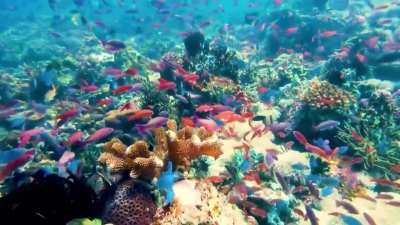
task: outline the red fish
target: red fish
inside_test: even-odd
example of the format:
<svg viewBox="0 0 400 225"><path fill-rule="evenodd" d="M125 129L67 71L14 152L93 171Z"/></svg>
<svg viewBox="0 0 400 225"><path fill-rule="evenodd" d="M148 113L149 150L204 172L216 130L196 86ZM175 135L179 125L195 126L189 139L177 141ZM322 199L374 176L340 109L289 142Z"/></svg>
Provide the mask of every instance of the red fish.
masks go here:
<svg viewBox="0 0 400 225"><path fill-rule="evenodd" d="M76 132L69 137L67 141L64 142L64 145L71 145L79 141L80 141L83 136L83 132L82 131L78 131Z"/></svg>
<svg viewBox="0 0 400 225"><path fill-rule="evenodd" d="M104 138L111 134L114 130L113 128L109 128L105 127L107 128L102 128L98 130L87 138L85 141L86 144L95 142Z"/></svg>
<svg viewBox="0 0 400 225"><path fill-rule="evenodd" d="M201 105L200 105L196 108L196 112L210 112L214 110L215 109L211 106L213 105L203 104Z"/></svg>
<svg viewBox="0 0 400 225"><path fill-rule="evenodd" d="M389 167L389 169L396 172L400 172L400 165L397 165Z"/></svg>
<svg viewBox="0 0 400 225"><path fill-rule="evenodd" d="M1 169L0 174L0 182L1 182L7 177L16 169L19 167L23 166L26 163L33 158L34 154L34 150L31 149L26 151L20 156L14 160L10 161L5 167Z"/></svg>
<svg viewBox="0 0 400 225"><path fill-rule="evenodd" d="M71 109L66 111L62 113L63 114L57 116L56 119L58 119L62 121L64 121L68 119L78 115L79 114L79 110L75 108L73 108Z"/></svg>
<svg viewBox="0 0 400 225"><path fill-rule="evenodd" d="M293 131L293 134L296 140L300 142L300 143L304 145L308 144L308 142L304 135L300 132L298 131Z"/></svg>
<svg viewBox="0 0 400 225"><path fill-rule="evenodd" d="M109 98L102 98L104 99L100 99L96 101L96 104L99 106L106 106L112 104L113 100Z"/></svg>
<svg viewBox="0 0 400 225"><path fill-rule="evenodd" d="M139 72L136 68L128 68L125 72L126 75L135 76L136 76L140 73Z"/></svg>
<svg viewBox="0 0 400 225"><path fill-rule="evenodd" d="M289 35L297 32L298 31L298 27L291 27L286 29L286 34Z"/></svg>
<svg viewBox="0 0 400 225"><path fill-rule="evenodd" d="M321 32L320 35L322 37L327 38L337 35L337 32L335 31L324 31L326 32Z"/></svg>
<svg viewBox="0 0 400 225"><path fill-rule="evenodd" d="M137 120L150 117L153 115L153 111L148 109L145 109L141 110L135 113L135 114L128 117L128 121L135 120Z"/></svg>
<svg viewBox="0 0 400 225"><path fill-rule="evenodd" d="M371 182L377 183L379 184L392 186L398 188L400 188L400 184L393 181L392 181L385 179L381 178L377 178L375 179L370 179Z"/></svg>
<svg viewBox="0 0 400 225"><path fill-rule="evenodd" d="M351 135L352 137L355 141L360 142L364 140L364 138L355 131L352 131Z"/></svg>
<svg viewBox="0 0 400 225"><path fill-rule="evenodd" d="M218 184L224 182L224 178L220 176L210 176L205 179L207 181L205 182L210 182L216 184Z"/></svg>
<svg viewBox="0 0 400 225"><path fill-rule="evenodd" d="M266 218L267 216L267 212L263 209L256 207L252 207L254 208L250 208L250 213L254 215L262 218Z"/></svg>
<svg viewBox="0 0 400 225"><path fill-rule="evenodd" d="M123 93L128 91L132 89L132 85L128 84L129 85L122 85L113 90L112 89L112 94L115 95Z"/></svg>
<svg viewBox="0 0 400 225"><path fill-rule="evenodd" d="M80 90L85 91L92 92L97 90L98 89L97 86L93 85L84 85L86 86L82 86L81 85Z"/></svg>
<svg viewBox="0 0 400 225"><path fill-rule="evenodd" d="M157 89L158 91L163 90L172 90L176 89L176 84L174 82L166 80L162 78L159 79L159 85L158 83Z"/></svg>
<svg viewBox="0 0 400 225"><path fill-rule="evenodd" d="M258 87L257 89L258 93L263 94L268 92L268 88L264 87Z"/></svg>

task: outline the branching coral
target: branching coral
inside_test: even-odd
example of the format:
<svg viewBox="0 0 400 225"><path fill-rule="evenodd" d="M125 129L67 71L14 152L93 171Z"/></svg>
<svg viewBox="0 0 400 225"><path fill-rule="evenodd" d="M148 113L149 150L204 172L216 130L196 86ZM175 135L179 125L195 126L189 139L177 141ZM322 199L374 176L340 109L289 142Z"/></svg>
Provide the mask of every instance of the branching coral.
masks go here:
<svg viewBox="0 0 400 225"><path fill-rule="evenodd" d="M119 139L115 138L105 144L103 152L100 156L98 160L101 164L105 164L112 171L118 172L125 171L130 171L130 176L135 178L139 177L146 180L151 180L155 177L158 177L164 165L164 161L165 157L163 151L158 150L151 152L147 143L143 141L137 141L132 145L128 147L123 144Z"/></svg>
<svg viewBox="0 0 400 225"><path fill-rule="evenodd" d="M180 166L185 168L189 167L192 160L200 156L205 155L210 156L214 158L218 158L222 153L220 148L220 144L211 138L212 134L201 128L197 129L186 127L176 131L176 123L171 121L169 123L169 129L165 133L167 138L166 147L167 145L168 158L173 162L175 166L179 167ZM164 140L165 138L163 130L159 130L155 132L157 140ZM164 142L161 143L165 146Z"/></svg>
<svg viewBox="0 0 400 225"><path fill-rule="evenodd" d="M155 137L154 151L150 151L147 143L143 141L138 141L128 147L123 144L120 140L115 138L105 144L103 151L98 160L102 164L106 165L110 170L115 172L130 171L131 177L139 177L143 179L150 180L159 176L167 158L173 162L175 166L187 168L190 166L192 160L203 155L210 156L217 159L222 153L219 143L212 139L212 133L208 132L202 128L196 129L185 127L177 131L177 125L175 121L169 120L167 124L168 130L166 131L162 128L153 129L153 133Z"/></svg>

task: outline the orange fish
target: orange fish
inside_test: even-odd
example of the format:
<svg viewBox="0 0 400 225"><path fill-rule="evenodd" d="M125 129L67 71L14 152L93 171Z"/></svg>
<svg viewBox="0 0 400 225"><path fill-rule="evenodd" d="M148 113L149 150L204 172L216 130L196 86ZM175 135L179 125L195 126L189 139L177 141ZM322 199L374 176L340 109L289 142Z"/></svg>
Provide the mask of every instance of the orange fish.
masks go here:
<svg viewBox="0 0 400 225"><path fill-rule="evenodd" d="M192 128L196 127L195 123L193 121L190 117L182 117L181 120L184 127L192 127Z"/></svg>
<svg viewBox="0 0 400 225"><path fill-rule="evenodd" d="M364 138L355 131L352 131L351 136L352 134L352 138L356 141L360 142L364 140Z"/></svg>
<svg viewBox="0 0 400 225"><path fill-rule="evenodd" d="M225 123L228 123L236 121L243 122L245 121L245 118L240 115L235 113L231 111L225 111L216 115L215 118Z"/></svg>
<svg viewBox="0 0 400 225"><path fill-rule="evenodd" d="M152 110L144 109L142 110L141 110L135 113L135 114L128 117L128 121L137 120L144 118L147 118L152 116L153 115L153 111Z"/></svg>

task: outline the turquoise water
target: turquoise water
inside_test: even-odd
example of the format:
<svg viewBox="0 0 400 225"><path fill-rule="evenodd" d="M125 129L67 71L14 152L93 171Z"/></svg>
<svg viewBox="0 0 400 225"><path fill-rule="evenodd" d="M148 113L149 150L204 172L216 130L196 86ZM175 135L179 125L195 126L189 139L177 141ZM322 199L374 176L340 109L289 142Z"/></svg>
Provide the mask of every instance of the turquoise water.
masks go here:
<svg viewBox="0 0 400 225"><path fill-rule="evenodd" d="M0 8L0 217L5 224L107 224L257 224L396 224L399 204L400 172L400 3L395 1L349 0L186 0L51 0L45 1L1 0Z"/></svg>

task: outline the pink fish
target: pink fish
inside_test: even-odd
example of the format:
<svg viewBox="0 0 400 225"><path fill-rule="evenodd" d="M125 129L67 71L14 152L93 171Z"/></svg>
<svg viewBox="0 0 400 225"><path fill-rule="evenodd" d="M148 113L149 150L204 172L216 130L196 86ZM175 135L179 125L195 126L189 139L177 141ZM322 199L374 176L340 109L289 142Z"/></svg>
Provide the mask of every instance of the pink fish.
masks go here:
<svg viewBox="0 0 400 225"><path fill-rule="evenodd" d="M274 0L274 4L277 6L281 5L283 1L284 0Z"/></svg>
<svg viewBox="0 0 400 225"><path fill-rule="evenodd" d="M164 117L155 117L150 120L145 124L136 125L136 129L140 132L138 133L144 133L146 130L160 127L164 125L168 120L168 118Z"/></svg>
<svg viewBox="0 0 400 225"><path fill-rule="evenodd" d="M71 151L65 151L58 161L57 164L59 167L63 167L75 157L75 153Z"/></svg>
<svg viewBox="0 0 400 225"><path fill-rule="evenodd" d="M125 73L121 70L117 68L106 68L104 72L104 74L108 75L112 75L114 77L118 79L122 77L124 74Z"/></svg>
<svg viewBox="0 0 400 225"><path fill-rule="evenodd" d="M93 85L84 85L86 86L82 86L81 85L80 90L89 92L96 91L98 89L97 86Z"/></svg>
<svg viewBox="0 0 400 225"><path fill-rule="evenodd" d="M29 130L23 132L18 135L17 135L20 139L20 141L18 145L18 148L21 148L26 146L29 142L32 136L35 136L43 132L43 128L37 128Z"/></svg>
<svg viewBox="0 0 400 225"><path fill-rule="evenodd" d="M4 180L7 177L16 169L19 167L23 166L26 163L33 158L34 154L34 150L32 149L30 149L25 152L15 160L9 162L5 167L1 169L0 174L0 182Z"/></svg>
<svg viewBox="0 0 400 225"><path fill-rule="evenodd" d="M213 132L219 129L220 127L214 120L210 119L200 119L200 118L196 120L196 124L198 124L198 126L203 127L208 131L211 132Z"/></svg>
<svg viewBox="0 0 400 225"><path fill-rule="evenodd" d="M371 49L375 49L377 44L379 40L379 37L375 36L373 37L372 37L368 39L365 41L364 42L367 47Z"/></svg>
<svg viewBox="0 0 400 225"><path fill-rule="evenodd" d="M88 137L85 142L87 144L95 142L104 138L111 134L114 130L113 128L109 128L105 127L107 128L102 128L98 130L93 134Z"/></svg>

